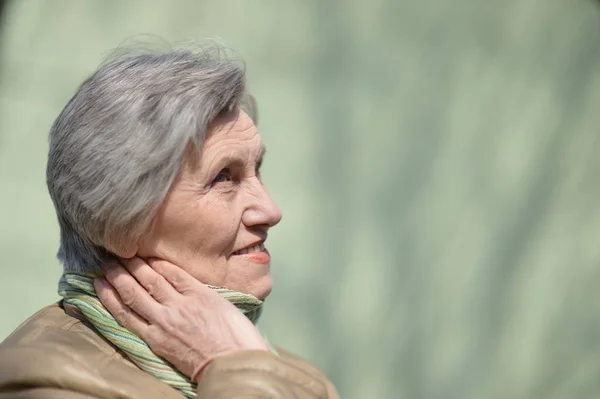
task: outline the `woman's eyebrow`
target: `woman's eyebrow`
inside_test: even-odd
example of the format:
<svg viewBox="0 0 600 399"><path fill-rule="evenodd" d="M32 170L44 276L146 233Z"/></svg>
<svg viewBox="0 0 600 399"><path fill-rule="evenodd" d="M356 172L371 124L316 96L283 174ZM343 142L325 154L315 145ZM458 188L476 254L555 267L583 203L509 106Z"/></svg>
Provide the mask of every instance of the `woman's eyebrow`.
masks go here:
<svg viewBox="0 0 600 399"><path fill-rule="evenodd" d="M241 156L241 154L234 153L227 156L218 161L212 168L221 169L228 165L232 167L243 167L248 163L248 159ZM266 148L264 144L262 144L260 149L256 156L255 161L257 168L261 166L264 157L266 153Z"/></svg>

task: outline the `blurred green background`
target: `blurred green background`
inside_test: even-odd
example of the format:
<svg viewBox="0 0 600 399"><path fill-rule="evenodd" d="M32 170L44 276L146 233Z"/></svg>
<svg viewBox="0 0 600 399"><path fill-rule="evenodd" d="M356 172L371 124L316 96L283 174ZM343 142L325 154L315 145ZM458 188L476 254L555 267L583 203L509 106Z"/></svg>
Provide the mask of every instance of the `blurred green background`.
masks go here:
<svg viewBox="0 0 600 399"><path fill-rule="evenodd" d="M137 34L149 33L174 42L218 36L247 60L250 90L257 96L261 112L260 131L269 149L263 175L285 218L269 237L276 286L260 325L270 340L313 361L334 381L344 399L375 398L600 398L600 244L599 132L600 120L600 1L518 0L490 1L392 0L348 1L156 1L12 0L5 4L0 41L0 340L37 309L57 299L56 285L61 269L55 257L58 241L57 221L44 183L48 128L82 80L91 73L111 50Z"/></svg>

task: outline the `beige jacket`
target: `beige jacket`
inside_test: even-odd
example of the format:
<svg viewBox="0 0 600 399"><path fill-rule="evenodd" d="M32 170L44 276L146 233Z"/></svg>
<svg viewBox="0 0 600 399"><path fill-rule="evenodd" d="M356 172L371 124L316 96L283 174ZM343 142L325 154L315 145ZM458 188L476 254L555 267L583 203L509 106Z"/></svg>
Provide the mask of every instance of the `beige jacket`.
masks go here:
<svg viewBox="0 0 600 399"><path fill-rule="evenodd" d="M150 398L183 399L183 395L140 369L86 323L68 314L58 303L41 310L26 321L0 345L0 399L46 399L53 398L76 399L145 399ZM197 398L257 398L340 399L334 387L314 366L281 350L279 357L265 351L244 351L215 359L210 363L198 385Z"/></svg>

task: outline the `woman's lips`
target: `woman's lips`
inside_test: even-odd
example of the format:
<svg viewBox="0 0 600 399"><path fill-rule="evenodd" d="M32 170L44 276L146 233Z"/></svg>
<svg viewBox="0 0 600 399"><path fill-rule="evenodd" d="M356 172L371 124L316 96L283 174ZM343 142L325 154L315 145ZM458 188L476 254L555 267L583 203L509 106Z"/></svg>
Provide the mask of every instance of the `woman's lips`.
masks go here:
<svg viewBox="0 0 600 399"><path fill-rule="evenodd" d="M234 256L238 256L243 257L250 261L254 263L262 264L266 264L270 262L270 255L264 244L264 240L257 244L244 248L233 253Z"/></svg>
<svg viewBox="0 0 600 399"><path fill-rule="evenodd" d="M257 252L251 252L244 254L238 255L234 255L237 256L242 257L254 263L262 264L266 264L270 262L270 255L267 249L265 248L264 250Z"/></svg>

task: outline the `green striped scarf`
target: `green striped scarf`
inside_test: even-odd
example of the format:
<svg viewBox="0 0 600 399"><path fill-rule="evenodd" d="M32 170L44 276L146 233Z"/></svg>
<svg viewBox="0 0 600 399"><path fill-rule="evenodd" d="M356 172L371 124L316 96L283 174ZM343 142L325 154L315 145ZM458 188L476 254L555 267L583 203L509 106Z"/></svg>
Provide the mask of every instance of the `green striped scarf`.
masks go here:
<svg viewBox="0 0 600 399"><path fill-rule="evenodd" d="M188 398L196 398L196 385L187 377L179 372L169 363L155 354L143 340L119 324L103 305L97 296L93 284L93 276L89 276L71 273L64 273L61 278L59 284L59 294L64 298L64 302L76 307L83 315L104 337L121 350L140 368L177 390ZM209 286L241 310L254 324L260 315L263 302L254 296L222 288ZM276 353L273 347L271 350Z"/></svg>

